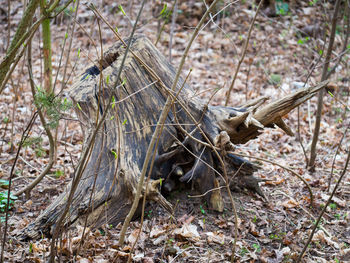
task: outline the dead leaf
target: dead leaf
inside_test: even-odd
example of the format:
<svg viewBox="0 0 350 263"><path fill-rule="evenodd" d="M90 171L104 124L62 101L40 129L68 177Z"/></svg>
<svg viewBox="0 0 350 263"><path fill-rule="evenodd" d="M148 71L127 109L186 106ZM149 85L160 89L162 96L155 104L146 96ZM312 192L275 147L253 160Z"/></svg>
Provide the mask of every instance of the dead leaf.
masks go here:
<svg viewBox="0 0 350 263"><path fill-rule="evenodd" d="M292 199L290 199L282 203L282 206L285 208L289 209L294 208L299 206L299 204L296 200Z"/></svg>
<svg viewBox="0 0 350 263"><path fill-rule="evenodd" d="M197 230L197 226L196 226L192 224L185 224L180 228L176 228L173 232L175 235L176 236L179 238L199 240L200 235L199 234Z"/></svg>
<svg viewBox="0 0 350 263"><path fill-rule="evenodd" d="M325 244L330 245L337 249L339 249L340 246L339 245L337 242L332 241L330 237L326 236L323 230L318 230L320 231L317 231L313 238L313 241L318 241L322 243L327 243Z"/></svg>
<svg viewBox="0 0 350 263"><path fill-rule="evenodd" d="M157 226L156 226L154 227L153 227L150 233L150 237L152 238L156 238L160 236L161 235L162 235L167 231L164 229L162 229Z"/></svg>
<svg viewBox="0 0 350 263"><path fill-rule="evenodd" d="M222 233L217 234L217 233L212 232L208 232L204 234L208 235L207 236L207 239L208 243L212 243L212 242L222 245L224 245L225 241L225 235Z"/></svg>

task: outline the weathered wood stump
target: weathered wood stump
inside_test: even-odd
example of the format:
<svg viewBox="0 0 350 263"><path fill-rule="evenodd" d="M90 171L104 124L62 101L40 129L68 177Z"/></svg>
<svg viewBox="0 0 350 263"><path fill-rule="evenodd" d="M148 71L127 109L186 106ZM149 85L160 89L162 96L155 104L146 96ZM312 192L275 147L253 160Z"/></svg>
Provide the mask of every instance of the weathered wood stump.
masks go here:
<svg viewBox="0 0 350 263"><path fill-rule="evenodd" d="M68 214L64 222L65 227L77 222L84 223L86 219L89 226L96 227L106 223L117 224L123 220L130 209L148 145L169 92L159 84L158 77L167 87L171 87L176 72L174 68L146 37L138 36L132 40L131 49L142 61L128 54L118 87L116 77L125 49L120 42L108 49L101 61L89 67L70 90L69 94L76 106L77 102L81 109L76 109L78 116L82 123L86 139L95 127L97 118L103 114L109 97L114 96L112 109L96 138L90 158L76 192ZM321 84L316 87L302 90L260 108L266 97L238 108L207 105L205 101L198 99L192 89L181 79L177 86L178 95L168 116L156 150L156 156L147 195L148 200L156 200L166 208L171 210L171 206L159 192L159 178L163 178L161 188L169 193L179 181L192 184L204 197L211 208L220 211L224 210L220 190L209 191L219 186L218 178L224 169L209 143L213 145L223 160L229 175L239 171L232 181L232 186L246 187L259 192L259 187L252 173L258 168L248 161L227 153L234 144L244 143L260 134L263 128L277 125L291 135L291 130L286 126L281 117L300 104L311 97L326 84ZM24 236L31 238L41 237L41 233L49 235L57 219L66 205L66 197L70 187L61 195L32 223L24 231ZM154 71L152 75L144 64Z"/></svg>

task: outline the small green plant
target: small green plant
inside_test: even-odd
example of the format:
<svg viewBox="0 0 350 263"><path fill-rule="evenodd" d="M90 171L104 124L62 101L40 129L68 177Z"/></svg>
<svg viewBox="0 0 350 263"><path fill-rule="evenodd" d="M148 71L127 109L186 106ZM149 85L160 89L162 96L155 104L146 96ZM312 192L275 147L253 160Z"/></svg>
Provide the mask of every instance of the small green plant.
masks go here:
<svg viewBox="0 0 350 263"><path fill-rule="evenodd" d="M104 230L100 228L99 231L102 236L105 236L106 234Z"/></svg>
<svg viewBox="0 0 350 263"><path fill-rule="evenodd" d="M286 15L288 13L289 7L288 3L285 2L281 0L276 0L275 5L276 14L281 15Z"/></svg>
<svg viewBox="0 0 350 263"><path fill-rule="evenodd" d="M173 238L169 238L167 241L167 244L171 246L175 241Z"/></svg>
<svg viewBox="0 0 350 263"><path fill-rule="evenodd" d="M240 254L242 257L250 251L245 247L242 247L240 251Z"/></svg>
<svg viewBox="0 0 350 263"><path fill-rule="evenodd" d="M324 221L322 217L319 223L318 223L317 227L319 230L319 228L322 223L324 223ZM312 225L313 223L315 225L317 221L316 219L312 221Z"/></svg>
<svg viewBox="0 0 350 263"><path fill-rule="evenodd" d="M203 215L207 214L206 213L202 205L200 205L200 210Z"/></svg>
<svg viewBox="0 0 350 263"><path fill-rule="evenodd" d="M166 3L165 2L163 8L160 13L160 17L166 21L164 22L168 22L172 14L172 11L169 9L168 8Z"/></svg>
<svg viewBox="0 0 350 263"><path fill-rule="evenodd" d="M3 119L3 123L7 124L11 121L10 120L6 115Z"/></svg>
<svg viewBox="0 0 350 263"><path fill-rule="evenodd" d="M251 246L254 248L255 252L258 252L258 254L261 250L261 248L259 244L255 244L255 243Z"/></svg>
<svg viewBox="0 0 350 263"><path fill-rule="evenodd" d="M5 212L6 210L7 203L8 199L8 193L6 192L0 192L0 212ZM17 200L17 197L11 194L10 195L9 210L13 208L14 202L14 200Z"/></svg>
<svg viewBox="0 0 350 263"><path fill-rule="evenodd" d="M269 83L273 85L280 85L282 81L282 79L281 75L277 74L271 74L270 76Z"/></svg>
<svg viewBox="0 0 350 263"><path fill-rule="evenodd" d="M33 243L30 243L29 246L29 253L33 253Z"/></svg>
<svg viewBox="0 0 350 263"><path fill-rule="evenodd" d="M333 216L338 220L340 220L341 216L341 214L338 214L338 213Z"/></svg>
<svg viewBox="0 0 350 263"><path fill-rule="evenodd" d="M269 237L271 240L275 240L279 241L283 240L283 237L287 234L284 232L280 232L277 234L270 234Z"/></svg>
<svg viewBox="0 0 350 263"><path fill-rule="evenodd" d="M269 237L271 240L278 239L278 236L275 234L270 234Z"/></svg>
<svg viewBox="0 0 350 263"><path fill-rule="evenodd" d="M39 108L44 109L49 120L48 126L51 128L56 128L58 124L58 122L61 117L62 112L64 112L68 110L72 107L72 103L67 100L67 98L63 99L57 96L56 96L52 93L48 93L43 89L39 87L38 86L37 91L37 92L35 96L35 103Z"/></svg>
<svg viewBox="0 0 350 263"><path fill-rule="evenodd" d="M296 42L300 45L302 45L306 43L310 38L308 37L303 37L305 38L301 38Z"/></svg>
<svg viewBox="0 0 350 263"><path fill-rule="evenodd" d="M311 0L313 1L309 1L309 5L311 6L315 5L318 1L319 0Z"/></svg>
<svg viewBox="0 0 350 263"><path fill-rule="evenodd" d="M38 147L34 149L35 151L36 158L37 157L42 157L46 156L46 150L45 152L44 148L40 147Z"/></svg>
<svg viewBox="0 0 350 263"><path fill-rule="evenodd" d="M40 137L29 137L22 143L23 147L29 147L33 148L37 157L42 157L46 155L46 152L42 146L43 139Z"/></svg>
<svg viewBox="0 0 350 263"><path fill-rule="evenodd" d="M154 211L150 210L149 211L145 211L145 215L147 218L151 218L152 216L152 212Z"/></svg>
<svg viewBox="0 0 350 263"><path fill-rule="evenodd" d="M253 220L252 218L253 223L256 223L257 222L257 218L255 214Z"/></svg>
<svg viewBox="0 0 350 263"><path fill-rule="evenodd" d="M43 140L42 137L27 137L22 144L23 147L29 147L35 145L41 144Z"/></svg>
<svg viewBox="0 0 350 263"><path fill-rule="evenodd" d="M60 177L64 176L64 171L62 170L56 170L55 173L55 177L58 178L62 178Z"/></svg>
<svg viewBox="0 0 350 263"><path fill-rule="evenodd" d="M116 160L118 157L117 153L116 153L115 149L112 149L111 152L113 155Z"/></svg>
<svg viewBox="0 0 350 263"><path fill-rule="evenodd" d="M338 207L337 206L335 203L331 203L330 205L329 203L329 207L333 210L334 210Z"/></svg>

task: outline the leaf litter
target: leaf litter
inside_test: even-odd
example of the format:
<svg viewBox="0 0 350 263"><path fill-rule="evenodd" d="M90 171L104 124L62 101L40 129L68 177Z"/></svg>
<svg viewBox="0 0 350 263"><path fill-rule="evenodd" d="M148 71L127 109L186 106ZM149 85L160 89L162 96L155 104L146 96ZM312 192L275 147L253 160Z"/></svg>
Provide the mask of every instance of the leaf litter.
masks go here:
<svg viewBox="0 0 350 263"><path fill-rule="evenodd" d="M238 237L236 249L236 256L239 262L293 262L305 243L315 220L329 196L327 187L335 152L345 127L349 124L344 106L338 99L349 105L349 56L347 53L331 79L337 85L334 94L338 100L328 95L324 101L324 115L321 126L316 173L309 173L305 168L305 158L298 139L302 141L308 152L315 119L316 97L300 106L300 137L289 137L277 129L266 130L262 136L244 145L237 145L237 151L273 160L283 165L291 167L311 185L316 201L314 206L310 208L307 189L297 178L280 168L265 162L255 176L272 180L261 184L267 198L267 202L247 191L233 193L238 212ZM305 81L310 67L321 53L324 12L330 17L333 5L329 3L310 5L310 1L297 1L296 7L290 6L289 14L269 17L266 10L259 15L231 97L231 106L241 105L247 100L266 95L274 100L297 88L293 83ZM223 190L225 205L224 213L219 214L207 209L200 199L188 198L187 193L179 193L174 197L167 197L171 202L177 204L175 214L171 215L152 202L145 208L148 213L132 256L134 262L229 262L234 233L234 220L227 196ZM228 87L240 56L252 16L252 0L232 4L201 32L191 49L184 72L193 69L189 81L201 98L208 100L214 90L219 90L210 103L214 105L223 105ZM72 111L69 120L61 120L58 130L57 161L50 174L32 191L29 198L23 196L16 200L10 214L9 226L9 240L6 245L5 260L13 262L45 262L49 254L50 238L44 237L35 241L22 242L16 239L16 234L36 218L65 187L70 180L82 149L83 133ZM1 190L5 192L9 173L22 132L34 109L25 64L23 60L14 72L12 85L7 85L0 98L0 168ZM76 262L125 262L140 230L140 223L136 221L130 225L127 236L128 242L122 247L117 246L121 227L107 225L97 230L86 230L83 238L83 226L77 225L67 230L60 239L58 252L63 262L75 258ZM328 209L304 258L308 262L344 262L350 259L350 217L349 212L350 180L347 176ZM33 146L25 147L16 166L14 182L14 190L21 189L38 175L48 161L48 142L40 123L37 119L29 137L43 139L39 150ZM205 7L192 1L181 1L174 30L172 56L172 64L177 65L192 31L198 20L198 9ZM73 70L76 58L72 58L68 68L74 75L96 56L92 51L90 40L81 28L77 26L72 54L77 54L81 50L78 66ZM104 6L97 5L124 37L130 30L126 16L113 14L118 7L110 0L104 0ZM154 15L154 9L160 1L155 1L146 7L144 17L149 17L138 30L155 42L158 22ZM349 143L347 136L334 163L333 187L342 169ZM22 1L11 1L11 36L23 14ZM95 21L85 6L81 6L78 20L86 29L94 29ZM66 30L63 26L53 23L52 28L55 32L52 45L54 51L59 50ZM165 54L169 54L170 26L168 22L157 46ZM41 84L40 54L34 51L33 72L36 81ZM131 19L135 18L139 3L133 3L129 10L127 1L119 1L124 11ZM286 117L286 121L296 132L298 117L296 109ZM105 25L101 24L104 42L107 47L115 41ZM0 11L0 28L5 42L7 29L6 17ZM309 85L316 84L320 78L321 68L310 75ZM343 35L340 28L336 39L335 52L340 53ZM58 65L59 53L53 52L54 74ZM88 30L96 40L97 30ZM231 2L221 1L220 9ZM69 18L62 17L65 26ZM39 50L38 41L32 43ZM70 77L68 85L73 84Z"/></svg>

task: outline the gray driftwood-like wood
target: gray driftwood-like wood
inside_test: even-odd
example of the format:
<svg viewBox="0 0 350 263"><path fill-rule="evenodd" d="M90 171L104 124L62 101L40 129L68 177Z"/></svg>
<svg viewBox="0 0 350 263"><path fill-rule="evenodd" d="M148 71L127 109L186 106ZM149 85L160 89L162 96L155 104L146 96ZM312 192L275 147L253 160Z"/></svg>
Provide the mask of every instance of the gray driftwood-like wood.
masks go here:
<svg viewBox="0 0 350 263"><path fill-rule="evenodd" d="M175 76L176 70L146 37L139 36L133 39L131 50L143 61L141 62L129 53L119 81L123 84L118 87L116 77L125 49L121 43L114 44L104 55L102 62L92 65L84 72L70 89L69 94L75 105L79 103L81 110L77 108L78 117L84 125L85 138L95 127L97 115L101 116L111 95L114 96L114 104L104 124L95 141L90 158L76 192L65 222L66 226L76 223L84 223L87 216L88 226L97 227L105 223L116 224L123 220L130 209L148 145L169 92L159 84L158 77L169 89ZM205 101L200 100L187 84L183 85L183 78L177 84L178 98L169 114L158 145L147 198L158 202L170 211L171 206L160 193L159 178L163 178L161 188L161 192L171 192L180 182L192 184L204 198L213 210L223 211L223 203L220 190L208 191L219 186L220 174L223 170L217 157L204 138L207 137L216 148L223 159L229 176L239 171L231 183L232 187L246 187L261 194L258 183L252 173L258 168L248 161L231 154L227 154L227 150L233 150L232 144L244 143L258 136L264 128L278 126L292 136L292 132L282 120L282 116L311 97L327 84L323 83L315 87L301 90L265 106L261 106L267 98L262 98L237 108L207 105ZM65 205L68 190L57 198L37 219L24 230L24 236L28 238L40 237L42 233L49 235ZM95 186L91 204L89 202L93 185ZM152 75L144 64L153 70ZM100 64L103 68L101 77Z"/></svg>

